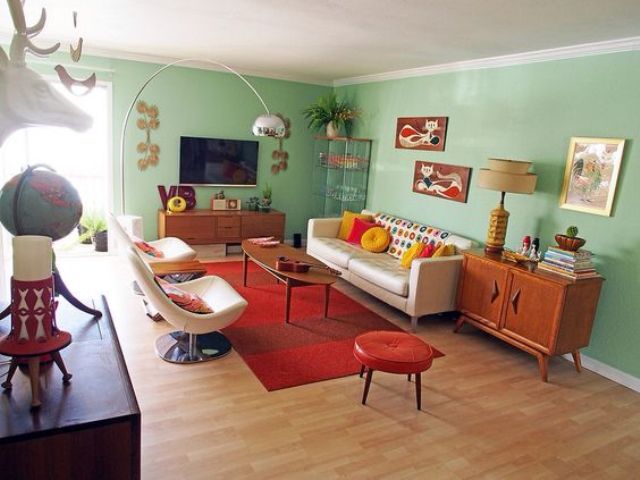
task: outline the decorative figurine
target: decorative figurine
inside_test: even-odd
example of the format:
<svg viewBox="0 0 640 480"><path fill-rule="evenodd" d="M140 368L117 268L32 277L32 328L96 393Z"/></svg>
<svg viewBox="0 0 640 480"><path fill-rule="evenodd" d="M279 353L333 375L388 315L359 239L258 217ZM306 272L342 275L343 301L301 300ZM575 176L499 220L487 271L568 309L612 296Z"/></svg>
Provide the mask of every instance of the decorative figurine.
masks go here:
<svg viewBox="0 0 640 480"><path fill-rule="evenodd" d="M522 247L520 253L523 255L528 256L530 252L531 246L531 236L527 235L523 237L522 243Z"/></svg>
<svg viewBox="0 0 640 480"><path fill-rule="evenodd" d="M218 199L224 199L226 198L224 192L224 190L221 190L213 196L215 197L213 198Z"/></svg>
<svg viewBox="0 0 640 480"><path fill-rule="evenodd" d="M534 262L539 262L540 260L540 242L539 237L535 237L532 243L531 249L529 255L529 259Z"/></svg>

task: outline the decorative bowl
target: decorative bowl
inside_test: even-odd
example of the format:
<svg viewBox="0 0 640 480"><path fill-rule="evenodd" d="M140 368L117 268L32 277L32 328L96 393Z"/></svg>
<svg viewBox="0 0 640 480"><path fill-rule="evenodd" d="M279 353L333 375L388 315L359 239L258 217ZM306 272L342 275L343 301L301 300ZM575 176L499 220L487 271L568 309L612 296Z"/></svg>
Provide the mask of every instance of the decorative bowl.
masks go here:
<svg viewBox="0 0 640 480"><path fill-rule="evenodd" d="M555 239L558 244L559 248L569 251L576 251L580 249L586 243L585 239L578 237L569 237L565 235L560 234L556 234Z"/></svg>

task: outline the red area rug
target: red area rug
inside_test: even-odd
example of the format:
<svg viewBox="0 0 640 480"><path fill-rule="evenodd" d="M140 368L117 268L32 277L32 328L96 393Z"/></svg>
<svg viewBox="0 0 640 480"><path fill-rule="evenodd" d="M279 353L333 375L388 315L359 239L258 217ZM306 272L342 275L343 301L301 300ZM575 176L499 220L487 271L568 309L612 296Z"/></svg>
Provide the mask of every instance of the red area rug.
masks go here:
<svg viewBox="0 0 640 480"><path fill-rule="evenodd" d="M353 356L354 338L361 333L373 330L402 330L396 326L333 288L330 293L329 318L323 318L324 287L300 287L292 290L290 324L284 322L285 290L283 284L277 285L273 277L252 263L249 264L248 287L242 287L242 262L207 263L207 273L223 277L248 301L249 305L239 320L223 330L236 350L267 390L271 391L359 373L360 365Z"/></svg>

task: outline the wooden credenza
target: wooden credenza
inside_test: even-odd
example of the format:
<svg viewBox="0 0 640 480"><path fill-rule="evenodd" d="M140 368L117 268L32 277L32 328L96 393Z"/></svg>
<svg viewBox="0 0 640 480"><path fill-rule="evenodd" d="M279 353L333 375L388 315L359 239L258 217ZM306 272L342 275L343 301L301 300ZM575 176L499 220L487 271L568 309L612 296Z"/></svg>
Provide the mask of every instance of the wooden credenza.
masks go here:
<svg viewBox="0 0 640 480"><path fill-rule="evenodd" d="M60 371L55 367L41 367L41 383L44 387L41 391L42 407L34 412L30 410L31 391L28 376L16 373L11 390L0 395L0 478L15 480L47 479L54 480L83 479L110 480L140 479L141 414L105 297L97 299L94 307L102 311L103 317L96 319L75 309L62 299L56 314L59 327L70 332L74 338L72 344L60 352L73 378L67 387L62 384ZM10 318L0 322L0 337L10 330ZM6 373L6 364L0 367L0 373ZM0 355L0 362L8 359Z"/></svg>
<svg viewBox="0 0 640 480"><path fill-rule="evenodd" d="M177 237L192 245L213 244L241 243L243 239L257 237L272 236L281 241L284 239L285 219L285 214L276 210L272 210L268 212L259 212L242 210L236 211L216 211L204 209L195 209L184 212L168 214L163 210L158 210L158 238L169 237Z"/></svg>
<svg viewBox="0 0 640 480"><path fill-rule="evenodd" d="M456 333L466 322L512 345L537 357L542 381L548 381L548 360L551 356L572 353L577 371L581 368L579 349L588 346L602 284L604 279L600 277L575 281L537 270L535 266L521 266L502 259L497 255L475 250L465 252L458 292L458 309L460 313L456 327Z"/></svg>

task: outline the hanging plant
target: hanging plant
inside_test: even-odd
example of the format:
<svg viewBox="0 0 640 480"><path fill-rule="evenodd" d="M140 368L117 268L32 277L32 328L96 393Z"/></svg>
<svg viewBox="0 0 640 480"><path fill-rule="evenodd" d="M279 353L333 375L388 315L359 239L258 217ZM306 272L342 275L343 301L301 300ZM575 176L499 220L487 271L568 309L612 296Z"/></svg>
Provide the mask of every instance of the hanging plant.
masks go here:
<svg viewBox="0 0 640 480"><path fill-rule="evenodd" d="M159 126L160 122L158 118L159 114L159 108L155 105L149 105L141 99L136 105L137 112L141 114L136 123L138 129L145 130L146 136L146 140L137 144L137 152L144 155L142 158L139 158L137 163L139 170L144 170L149 166L156 166L159 161L159 155L160 149L158 145L151 142L151 130L156 130Z"/></svg>

